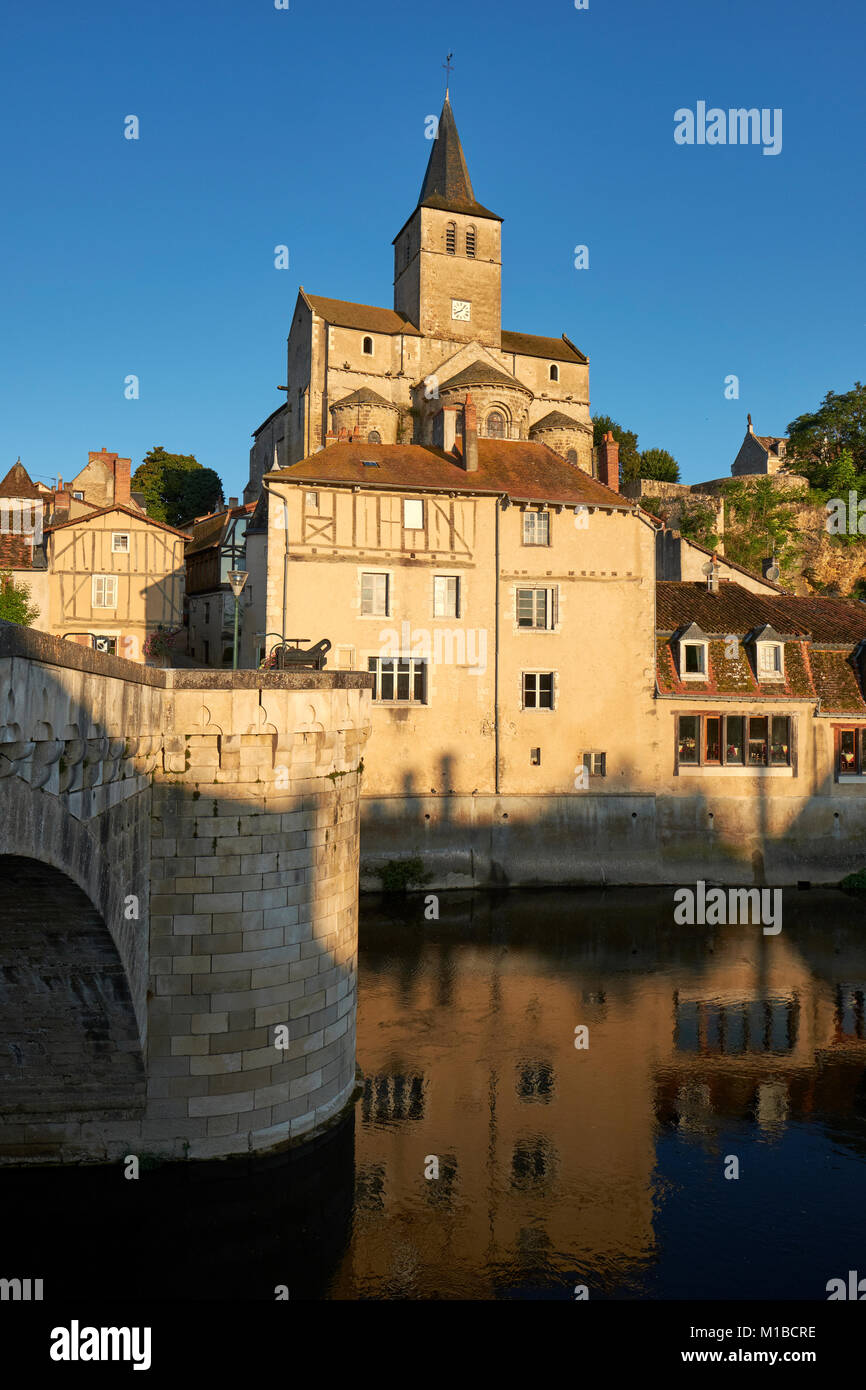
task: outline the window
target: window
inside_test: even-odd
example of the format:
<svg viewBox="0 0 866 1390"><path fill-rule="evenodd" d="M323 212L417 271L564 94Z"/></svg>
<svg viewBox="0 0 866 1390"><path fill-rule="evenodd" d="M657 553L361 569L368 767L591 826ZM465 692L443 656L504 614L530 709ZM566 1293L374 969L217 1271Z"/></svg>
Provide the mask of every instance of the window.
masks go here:
<svg viewBox="0 0 866 1390"><path fill-rule="evenodd" d="M368 671L374 674L373 700L380 702L397 702L426 703L426 687L427 661L408 657L388 658L368 657Z"/></svg>
<svg viewBox="0 0 866 1390"><path fill-rule="evenodd" d="M447 224L445 237L446 253L453 256L456 252L456 223L452 221Z"/></svg>
<svg viewBox="0 0 866 1390"><path fill-rule="evenodd" d="M523 708L554 709L553 682L554 678L552 672L524 672L522 677L523 693Z"/></svg>
<svg viewBox="0 0 866 1390"><path fill-rule="evenodd" d="M208 600L204 605L204 621L206 625L210 623L210 603Z"/></svg>
<svg viewBox="0 0 866 1390"><path fill-rule="evenodd" d="M112 553L129 553L130 549L130 533L112 533Z"/></svg>
<svg viewBox="0 0 866 1390"><path fill-rule="evenodd" d="M516 614L518 627L545 630L550 630L555 626L557 590L553 588L518 588L516 594Z"/></svg>
<svg viewBox="0 0 866 1390"><path fill-rule="evenodd" d="M373 430L368 433L367 442L380 444L382 441L380 432L376 430Z"/></svg>
<svg viewBox="0 0 866 1390"><path fill-rule="evenodd" d="M678 766L788 767L793 765L792 720L789 715L756 716L703 714L678 716L676 751Z"/></svg>
<svg viewBox="0 0 866 1390"><path fill-rule="evenodd" d="M366 336L363 338L362 349L363 354L368 355L373 355L373 340L371 336Z"/></svg>
<svg viewBox="0 0 866 1390"><path fill-rule="evenodd" d="M362 460L363 467L376 468L380 467L378 461L374 460Z"/></svg>
<svg viewBox="0 0 866 1390"><path fill-rule="evenodd" d="M423 530L424 524L424 504L422 500L412 499L403 499L403 525L405 529Z"/></svg>
<svg viewBox="0 0 866 1390"><path fill-rule="evenodd" d="M501 411L493 410L488 415L486 420L485 431L488 437L495 438L505 438L506 434L506 423L504 414Z"/></svg>
<svg viewBox="0 0 866 1390"><path fill-rule="evenodd" d="M434 576L434 617L452 617L456 618L460 616L460 582L458 577L448 576Z"/></svg>
<svg viewBox="0 0 866 1390"><path fill-rule="evenodd" d="M362 573L361 611L363 615L380 616L389 616L389 575L380 573Z"/></svg>
<svg viewBox="0 0 866 1390"><path fill-rule="evenodd" d="M758 664L758 681L784 679L783 656L783 644L774 642L759 642L757 646Z"/></svg>
<svg viewBox="0 0 866 1390"><path fill-rule="evenodd" d="M465 238L466 257L474 258L476 254L476 230L474 226L467 227Z"/></svg>
<svg viewBox="0 0 866 1390"><path fill-rule="evenodd" d="M523 513L523 545L549 545L549 514L545 512L527 511Z"/></svg>
<svg viewBox="0 0 866 1390"><path fill-rule="evenodd" d="M606 753L602 752L589 752L583 754L583 766L589 777L606 777Z"/></svg>
<svg viewBox="0 0 866 1390"><path fill-rule="evenodd" d="M101 575L93 575L92 580L92 608L117 608L117 577Z"/></svg>
<svg viewBox="0 0 866 1390"><path fill-rule="evenodd" d="M530 764L533 766L541 766L541 747L530 748Z"/></svg>
<svg viewBox="0 0 866 1390"><path fill-rule="evenodd" d="M549 380L553 382L559 382L559 367L555 364L551 364L549 370Z"/></svg>
<svg viewBox="0 0 866 1390"><path fill-rule="evenodd" d="M313 509L318 509L319 501L319 496L318 491L307 491L305 497L306 507Z"/></svg>
<svg viewBox="0 0 866 1390"><path fill-rule="evenodd" d="M75 490L72 495L74 499L79 500L84 500L84 495L83 491Z"/></svg>
<svg viewBox="0 0 866 1390"><path fill-rule="evenodd" d="M574 448L567 451L566 458L567 462L573 466L578 466L578 459L577 452Z"/></svg>
<svg viewBox="0 0 866 1390"><path fill-rule="evenodd" d="M836 758L837 776L842 777L863 775L866 770L866 728L858 727L839 728L835 729L836 739Z"/></svg>
<svg viewBox="0 0 866 1390"><path fill-rule="evenodd" d="M682 642L680 645L682 666L681 667L681 675L683 679L705 679L707 673L706 644L702 642Z"/></svg>

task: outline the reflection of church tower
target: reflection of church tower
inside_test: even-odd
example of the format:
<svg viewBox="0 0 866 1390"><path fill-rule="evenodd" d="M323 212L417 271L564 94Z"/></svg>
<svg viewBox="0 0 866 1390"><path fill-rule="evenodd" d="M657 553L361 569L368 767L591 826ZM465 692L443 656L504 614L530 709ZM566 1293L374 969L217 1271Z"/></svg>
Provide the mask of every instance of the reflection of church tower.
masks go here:
<svg viewBox="0 0 866 1390"><path fill-rule="evenodd" d="M476 201L450 102L446 96L416 209L394 239L394 309L405 315L426 336L458 342L475 340L498 350L501 339L501 218Z"/></svg>

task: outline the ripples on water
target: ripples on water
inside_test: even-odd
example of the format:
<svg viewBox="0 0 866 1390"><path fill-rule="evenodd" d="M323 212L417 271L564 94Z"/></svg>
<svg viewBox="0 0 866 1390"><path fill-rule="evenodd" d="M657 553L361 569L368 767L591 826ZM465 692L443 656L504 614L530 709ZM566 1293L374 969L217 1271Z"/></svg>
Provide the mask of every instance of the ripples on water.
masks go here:
<svg viewBox="0 0 866 1390"><path fill-rule="evenodd" d="M272 1298L275 1284L288 1284L292 1298L413 1299L575 1298L575 1285L586 1285L591 1298L826 1298L826 1281L866 1267L864 1184L866 1173L866 946L861 905L837 893L786 891L784 929L771 938L755 927L674 927L671 890L617 891L439 895L441 920L425 921L424 898L362 900L358 1061L365 1077L353 1120L300 1158L152 1171L131 1185L114 1173L3 1174L4 1191L19 1211L6 1250L37 1250L58 1283L116 1294L103 1273L139 1233L146 1256L122 1292L138 1296ZM575 1049L575 1028L588 1027L589 1048ZM739 1161L739 1179L724 1178L732 1157ZM80 1259L85 1230L93 1258Z"/></svg>

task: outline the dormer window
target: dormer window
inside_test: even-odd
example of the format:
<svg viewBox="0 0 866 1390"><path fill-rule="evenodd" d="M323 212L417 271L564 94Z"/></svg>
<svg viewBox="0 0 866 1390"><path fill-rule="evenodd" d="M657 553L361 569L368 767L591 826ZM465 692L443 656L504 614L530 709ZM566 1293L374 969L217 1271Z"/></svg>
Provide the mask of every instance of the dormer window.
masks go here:
<svg viewBox="0 0 866 1390"><path fill-rule="evenodd" d="M758 664L758 676L760 680L784 679L783 644L775 642L761 642L757 644Z"/></svg>
<svg viewBox="0 0 866 1390"><path fill-rule="evenodd" d="M784 665L784 643L781 635L767 623L753 635L754 649L755 672L759 682L774 681L781 681L785 680Z"/></svg>
<svg viewBox="0 0 866 1390"><path fill-rule="evenodd" d="M683 657L683 677L705 678L706 674L706 644L694 642L681 643L681 650Z"/></svg>
<svg viewBox="0 0 866 1390"><path fill-rule="evenodd" d="M679 669L680 679L684 681L706 681L708 677L708 640L697 624L693 623L681 634L678 642L679 654Z"/></svg>
<svg viewBox="0 0 866 1390"><path fill-rule="evenodd" d="M446 225L445 242L446 253L450 255L456 254L456 223L452 221Z"/></svg>
<svg viewBox="0 0 866 1390"><path fill-rule="evenodd" d="M476 254L476 230L474 226L467 227L465 238L465 244L466 256L470 258L474 258Z"/></svg>
<svg viewBox="0 0 866 1390"><path fill-rule="evenodd" d="M373 339L369 336L364 336L362 344L362 352L366 355L373 355Z"/></svg>
<svg viewBox="0 0 866 1390"><path fill-rule="evenodd" d="M555 364L551 364L549 368L549 380L552 382L559 382L559 367Z"/></svg>

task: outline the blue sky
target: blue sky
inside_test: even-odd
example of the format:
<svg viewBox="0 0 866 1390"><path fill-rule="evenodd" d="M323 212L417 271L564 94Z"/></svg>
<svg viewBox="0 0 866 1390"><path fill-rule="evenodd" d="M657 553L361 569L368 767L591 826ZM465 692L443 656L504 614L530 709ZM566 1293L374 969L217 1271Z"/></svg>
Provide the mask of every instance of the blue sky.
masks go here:
<svg viewBox="0 0 866 1390"><path fill-rule="evenodd" d="M866 130L866 18L855 0L734 0L712 4L688 0L593 0L580 12L571 0L443 0L434 6L340 0L295 0L282 12L269 0L188 0L69 4L8 7L3 26L0 401L0 474L20 455L33 476L70 478L103 445L138 462L152 444L195 455L222 475L227 495L244 488L251 430L282 401L286 334L299 282L314 293L391 305L391 240L415 205L429 151L424 117L441 109L445 52L454 51L451 96L477 198L504 216L503 326L571 338L591 357L591 407L638 431L640 447L665 446L678 458L686 482L727 474L751 410L758 433L782 433L791 417L866 375L864 134ZM673 112L707 106L782 108L782 153L768 157L759 146L677 146ZM575 271L573 247L589 246L590 269ZM140 140L122 138L128 114L140 117ZM127 375L140 377L140 399L123 399ZM278 243L290 248L289 270L273 268ZM725 377L739 377L739 400L724 399Z"/></svg>

